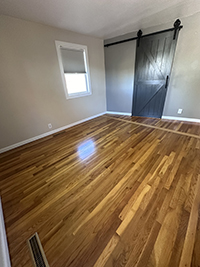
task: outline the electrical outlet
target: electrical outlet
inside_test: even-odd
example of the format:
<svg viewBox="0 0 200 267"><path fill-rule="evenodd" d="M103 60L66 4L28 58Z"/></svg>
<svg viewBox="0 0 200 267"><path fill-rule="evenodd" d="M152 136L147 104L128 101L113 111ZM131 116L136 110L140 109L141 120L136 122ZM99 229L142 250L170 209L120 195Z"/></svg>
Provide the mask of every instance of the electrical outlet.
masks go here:
<svg viewBox="0 0 200 267"><path fill-rule="evenodd" d="M179 108L177 112L178 114L182 114L183 110L184 109Z"/></svg>
<svg viewBox="0 0 200 267"><path fill-rule="evenodd" d="M52 128L52 124L50 122L48 125L49 130L50 129Z"/></svg>

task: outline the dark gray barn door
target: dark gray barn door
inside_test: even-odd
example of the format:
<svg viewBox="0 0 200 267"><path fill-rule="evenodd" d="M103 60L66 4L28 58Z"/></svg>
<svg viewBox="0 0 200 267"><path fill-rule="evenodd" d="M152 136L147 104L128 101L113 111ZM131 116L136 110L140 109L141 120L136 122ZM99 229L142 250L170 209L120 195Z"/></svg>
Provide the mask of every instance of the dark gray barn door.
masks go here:
<svg viewBox="0 0 200 267"><path fill-rule="evenodd" d="M178 30L174 40L174 31L167 32L141 38L137 47L136 54L135 73L134 84L133 101L132 116L139 116L154 117L161 118L164 106L165 99L171 71L178 35Z"/></svg>

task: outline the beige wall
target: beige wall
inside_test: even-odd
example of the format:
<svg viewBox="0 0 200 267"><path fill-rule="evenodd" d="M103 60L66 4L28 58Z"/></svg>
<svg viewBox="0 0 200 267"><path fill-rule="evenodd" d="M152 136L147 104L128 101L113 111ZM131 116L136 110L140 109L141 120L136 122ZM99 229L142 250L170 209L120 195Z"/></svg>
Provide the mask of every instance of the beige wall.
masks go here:
<svg viewBox="0 0 200 267"><path fill-rule="evenodd" d="M166 116L170 116L190 118L200 119L200 45L199 47L200 39L200 13L191 16L186 18L181 19L183 25L183 29L180 32L173 66L172 71L171 80L169 85L169 89L167 95L163 115ZM183 108L183 112L181 115L177 114L179 108Z"/></svg>
<svg viewBox="0 0 200 267"><path fill-rule="evenodd" d="M0 16L0 116L0 149L33 137L40 135L49 131L48 127L48 123L52 123L53 126L52 131L58 128L106 111L105 80L103 40L35 23L4 16ZM55 40L63 41L86 45L88 49L92 95L84 97L66 100L61 78L58 60L55 45Z"/></svg>
<svg viewBox="0 0 200 267"><path fill-rule="evenodd" d="M166 98L163 116L169 116L189 118L200 119L200 48L200 13L186 18L181 18L183 28L180 32L173 65L171 78L170 81ZM111 66L113 61L120 57L120 44L119 49L115 48L118 52L114 54L114 48L110 47L111 48L105 48L106 61L108 60L111 62L106 62L106 66ZM145 34L173 27L174 20L170 23L146 29L142 29L144 35ZM109 43L115 41L136 36L136 33L130 33L123 36L110 39L105 41L105 43ZM107 87L107 102L111 101L116 96L112 92L112 87ZM124 101L119 104L127 108L126 112L131 112L131 108L126 103L131 99L127 97L127 99L121 98ZM135 54L135 45L133 40L132 45L132 53ZM120 111L117 106L112 106L112 110L121 112ZM181 115L177 114L179 108L183 108L183 112ZM120 66L115 64L113 64L113 71ZM115 88L116 91L121 88ZM106 69L107 76L109 74ZM107 78L107 85L108 83L108 76ZM121 95L123 92L121 89Z"/></svg>

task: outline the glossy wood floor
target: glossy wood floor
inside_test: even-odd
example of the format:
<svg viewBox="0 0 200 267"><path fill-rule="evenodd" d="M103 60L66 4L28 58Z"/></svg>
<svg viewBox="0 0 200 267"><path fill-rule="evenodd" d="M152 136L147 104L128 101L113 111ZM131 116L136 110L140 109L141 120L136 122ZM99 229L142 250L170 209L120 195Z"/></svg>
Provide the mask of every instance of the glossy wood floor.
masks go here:
<svg viewBox="0 0 200 267"><path fill-rule="evenodd" d="M200 266L200 124L177 122L143 118L105 115L66 130L58 134L32 143L0 155L0 191L2 198L7 233L12 264L13 267L31 267L32 264L26 240L37 231L48 260L51 267L62 267L119 266L134 267L155 266L159 267L166 266L174 267L179 266Z"/></svg>

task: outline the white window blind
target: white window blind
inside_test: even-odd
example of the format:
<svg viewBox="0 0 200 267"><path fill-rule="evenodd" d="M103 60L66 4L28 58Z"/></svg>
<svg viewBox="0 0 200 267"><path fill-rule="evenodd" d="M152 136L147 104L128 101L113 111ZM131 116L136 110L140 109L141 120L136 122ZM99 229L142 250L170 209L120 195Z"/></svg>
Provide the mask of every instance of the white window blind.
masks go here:
<svg viewBox="0 0 200 267"><path fill-rule="evenodd" d="M84 57L84 52L82 51L76 50L72 50L64 48L61 47L61 51L62 61L63 65L64 73L86 73Z"/></svg>

